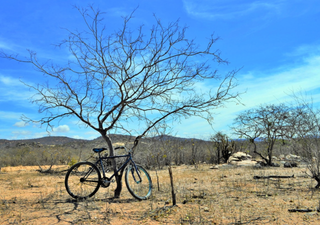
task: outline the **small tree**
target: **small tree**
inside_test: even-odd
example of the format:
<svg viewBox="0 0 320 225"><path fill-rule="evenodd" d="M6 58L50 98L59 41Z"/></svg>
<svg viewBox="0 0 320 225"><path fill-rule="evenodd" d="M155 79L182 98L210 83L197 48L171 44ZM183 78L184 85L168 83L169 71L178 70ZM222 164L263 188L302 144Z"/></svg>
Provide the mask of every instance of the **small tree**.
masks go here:
<svg viewBox="0 0 320 225"><path fill-rule="evenodd" d="M114 155L112 141L108 134L114 129L122 129L126 131L125 124L140 121L140 129L133 148L135 148L142 137L161 122L182 117L199 116L211 121L213 110L224 105L228 100L237 100L238 94L231 92L236 85L234 78L236 71L232 71L224 76L218 75L217 71L212 69L213 63L227 63L220 56L219 51L213 50L213 46L218 39L211 36L205 47L201 49L195 41L186 37L186 27L181 27L178 21L165 25L159 19L155 17L155 25L148 29L141 26L134 29L128 28L133 15L123 18L123 25L119 30L108 34L110 30L103 22L100 11L91 7L87 9L78 9L82 16L87 29L82 32L67 30L70 36L58 45L68 49L73 58L61 66L56 64L38 59L35 52L29 50L29 56L24 58L4 52L0 52L1 57L15 60L33 65L37 71L47 76L50 82L36 85L29 85L36 93L31 103L39 104L39 110L44 116L36 122L52 127L53 122L64 118L75 117L84 124L98 132L105 140L111 156ZM119 197L122 189L121 179L123 170L116 177L117 187L115 191L115 197ZM194 83L207 81L208 90L202 91L194 87ZM116 172L116 164L113 160L113 168Z"/></svg>
<svg viewBox="0 0 320 225"><path fill-rule="evenodd" d="M246 137L254 146L254 153L258 154L270 167L272 164L272 157L275 144L277 140L283 140L286 138L293 137L294 133L294 128L293 130L294 123L297 119L295 111L291 108L284 104L277 105L272 105L262 106L253 109L247 110L237 116L234 121L234 125L233 129L235 133L241 138ZM266 144L266 149L257 149L256 141Z"/></svg>
<svg viewBox="0 0 320 225"><path fill-rule="evenodd" d="M223 162L226 163L230 156L235 152L236 148L235 142L233 141L230 142L227 136L227 135L220 133L222 132L217 132L211 139L216 149L216 156L217 160L216 163L219 164L222 158L223 160Z"/></svg>
<svg viewBox="0 0 320 225"><path fill-rule="evenodd" d="M308 169L311 177L317 181L315 188L320 188L320 110L314 106L311 99L308 101L305 97L294 94L295 101L297 106L296 109L299 115L299 120L296 120L294 124L295 130L295 136L291 140L291 145L296 153L297 154L301 155L308 165Z"/></svg>

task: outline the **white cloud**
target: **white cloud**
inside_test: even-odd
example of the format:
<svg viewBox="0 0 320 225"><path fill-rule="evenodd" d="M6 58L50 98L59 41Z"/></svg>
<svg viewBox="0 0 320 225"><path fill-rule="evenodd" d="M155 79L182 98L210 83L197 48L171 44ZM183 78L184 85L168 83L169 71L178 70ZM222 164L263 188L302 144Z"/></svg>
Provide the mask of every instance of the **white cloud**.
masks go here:
<svg viewBox="0 0 320 225"><path fill-rule="evenodd" d="M284 0L280 1L276 0L266 0L262 1L256 0L251 1L231 0L204 0L200 1L196 0L183 0L184 7L189 15L206 19L238 19L241 17L255 14L256 17L263 17L267 16L268 18L276 16L286 17L291 16L299 16L308 13L312 11L316 11L314 6L317 2L315 0L311 0L307 2L298 0Z"/></svg>
<svg viewBox="0 0 320 225"><path fill-rule="evenodd" d="M114 7L107 10L108 15L110 15L117 18L122 17L128 16L129 13L128 13L126 8L120 7Z"/></svg>
<svg viewBox="0 0 320 225"><path fill-rule="evenodd" d="M68 125L61 125L55 128L53 128L53 132L60 133L65 133L70 131L70 129Z"/></svg>
<svg viewBox="0 0 320 225"><path fill-rule="evenodd" d="M285 67L281 68L281 71L275 72L271 74L263 74L259 73L259 78L250 79L246 79L242 80L241 88L247 86L248 90L246 95L244 97L245 102L244 103L248 106L253 106L258 104L256 103L265 103L285 100L288 96L289 92L293 90L297 91L301 90L306 91L311 91L319 88L320 82L320 56L315 56L307 58L302 64L297 66L289 65L286 69Z"/></svg>
<svg viewBox="0 0 320 225"><path fill-rule="evenodd" d="M28 124L22 121L18 121L20 122L16 122L14 125L14 126L19 127L26 127Z"/></svg>
<svg viewBox="0 0 320 225"><path fill-rule="evenodd" d="M312 56L315 57L320 55L320 45L309 44L305 44L298 47L291 52L284 54L284 56L291 58L299 58L307 60L311 58Z"/></svg>
<svg viewBox="0 0 320 225"><path fill-rule="evenodd" d="M2 75L0 73L0 102L3 101L7 101L18 102L23 101L30 99L33 94L34 94L27 86L22 83L20 79L12 78L14 77ZM25 104L25 102L24 102L24 106L29 106L29 104Z"/></svg>
<svg viewBox="0 0 320 225"><path fill-rule="evenodd" d="M235 0L211 1L183 0L184 6L188 14L198 17L209 19L232 19L247 15L257 11L262 10L266 13L276 13L278 14L282 6L282 2L276 1L264 1L266 2L260 1L241 1Z"/></svg>
<svg viewBox="0 0 320 225"><path fill-rule="evenodd" d="M5 50L7 50L12 51L13 49L12 45L6 42L0 40L0 49Z"/></svg>
<svg viewBox="0 0 320 225"><path fill-rule="evenodd" d="M295 58L301 63L284 65L271 71L264 72L260 71L251 71L245 74L238 73L239 86L235 89L241 92L247 90L247 92L241 96L241 102L245 105L238 105L234 103L227 103L225 108L221 108L214 111L215 115L212 129L206 121L198 118L191 118L174 127L176 131L179 131L179 136L209 136L217 131L220 131L229 135L232 135L230 128L235 118L241 111L256 107L265 104L278 104L292 101L290 95L293 91L298 92L302 91L305 92L312 93L314 104L320 104L320 52L318 53L309 51L305 54L299 54L299 58ZM319 46L314 46L314 50L318 49Z"/></svg>
<svg viewBox="0 0 320 225"><path fill-rule="evenodd" d="M13 78L9 76L0 75L0 83L2 83L4 85L12 87L15 86L23 86L20 80L15 78Z"/></svg>
<svg viewBox="0 0 320 225"><path fill-rule="evenodd" d="M20 130L18 131L13 131L11 132L13 135L12 139L27 139L31 137L29 136L33 133L31 131L27 130Z"/></svg>
<svg viewBox="0 0 320 225"><path fill-rule="evenodd" d="M0 116L1 120L6 120L4 121L13 120L19 120L21 116L21 113L17 112L9 111L0 111Z"/></svg>

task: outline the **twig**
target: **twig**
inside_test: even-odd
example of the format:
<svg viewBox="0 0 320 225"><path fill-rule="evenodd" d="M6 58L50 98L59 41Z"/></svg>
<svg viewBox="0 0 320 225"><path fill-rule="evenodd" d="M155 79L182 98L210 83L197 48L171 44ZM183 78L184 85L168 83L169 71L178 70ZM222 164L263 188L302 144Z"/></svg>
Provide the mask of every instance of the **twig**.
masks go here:
<svg viewBox="0 0 320 225"><path fill-rule="evenodd" d="M294 178L294 175L290 176L280 176L272 175L270 176L254 176L253 179L263 179L278 178Z"/></svg>

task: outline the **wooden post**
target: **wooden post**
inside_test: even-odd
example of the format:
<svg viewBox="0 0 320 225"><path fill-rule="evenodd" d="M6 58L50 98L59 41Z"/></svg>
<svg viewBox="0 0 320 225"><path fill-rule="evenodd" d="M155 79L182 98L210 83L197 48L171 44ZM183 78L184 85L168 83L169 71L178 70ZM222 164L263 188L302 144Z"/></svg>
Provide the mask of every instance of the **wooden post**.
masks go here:
<svg viewBox="0 0 320 225"><path fill-rule="evenodd" d="M159 179L157 171L157 168L156 171L157 183L158 191L160 191Z"/></svg>
<svg viewBox="0 0 320 225"><path fill-rule="evenodd" d="M168 169L169 171L170 179L171 183L171 187L172 197L173 205L176 205L176 196L174 190L174 188L173 179L171 166L170 165Z"/></svg>

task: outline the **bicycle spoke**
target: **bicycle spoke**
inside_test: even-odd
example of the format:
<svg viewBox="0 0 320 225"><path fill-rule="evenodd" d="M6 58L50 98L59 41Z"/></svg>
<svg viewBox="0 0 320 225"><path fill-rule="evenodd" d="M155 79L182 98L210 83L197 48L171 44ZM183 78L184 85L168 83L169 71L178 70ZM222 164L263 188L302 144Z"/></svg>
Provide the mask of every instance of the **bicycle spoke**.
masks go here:
<svg viewBox="0 0 320 225"><path fill-rule="evenodd" d="M100 186L100 174L98 170L92 163L86 162L81 162L71 167L66 176L65 182L66 188L68 192L72 197L77 198L85 198L93 196L98 190Z"/></svg>
<svg viewBox="0 0 320 225"><path fill-rule="evenodd" d="M130 166L126 172L126 177L125 175L126 183L127 187L130 193L136 198L141 200L146 199L151 195L152 188L152 184L150 176L144 168L140 166L137 166L137 170L136 171L134 167Z"/></svg>

